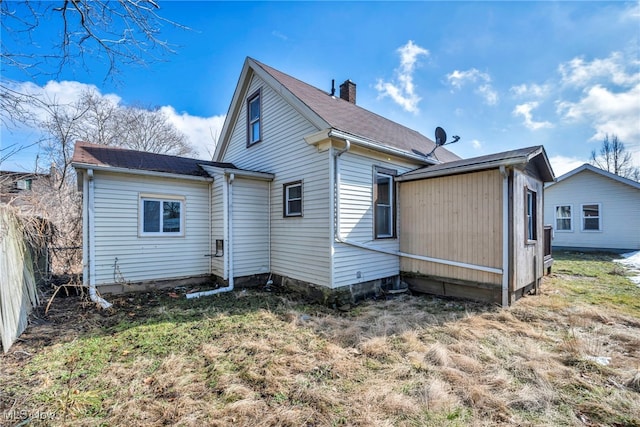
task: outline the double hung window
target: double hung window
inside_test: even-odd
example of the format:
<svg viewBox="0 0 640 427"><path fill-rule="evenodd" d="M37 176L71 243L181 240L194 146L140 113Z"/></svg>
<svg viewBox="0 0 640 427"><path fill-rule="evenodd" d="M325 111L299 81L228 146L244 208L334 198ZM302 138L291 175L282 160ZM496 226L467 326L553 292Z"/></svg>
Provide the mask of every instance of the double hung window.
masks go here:
<svg viewBox="0 0 640 427"><path fill-rule="evenodd" d="M260 89L247 99L247 146L260 142L262 138L261 130L261 96Z"/></svg>
<svg viewBox="0 0 640 427"><path fill-rule="evenodd" d="M394 181L395 171L379 168L375 168L374 177L374 230L376 239L391 238L395 237L395 200Z"/></svg>

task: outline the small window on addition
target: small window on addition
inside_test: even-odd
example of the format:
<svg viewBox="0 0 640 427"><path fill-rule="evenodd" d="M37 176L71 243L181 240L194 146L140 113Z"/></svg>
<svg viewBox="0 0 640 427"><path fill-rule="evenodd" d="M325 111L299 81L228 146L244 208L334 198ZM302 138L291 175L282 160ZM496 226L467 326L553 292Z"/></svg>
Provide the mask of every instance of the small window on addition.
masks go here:
<svg viewBox="0 0 640 427"><path fill-rule="evenodd" d="M536 208L537 204L536 199L536 192L528 189L526 191L526 236L528 241L537 241L537 212Z"/></svg>
<svg viewBox="0 0 640 427"><path fill-rule="evenodd" d="M302 181L295 181L297 182L288 183L283 185L283 209L284 217L299 217L303 216L303 185Z"/></svg>
<svg viewBox="0 0 640 427"><path fill-rule="evenodd" d="M141 212L140 219L140 228L142 236L184 236L183 222L184 216L183 209L184 199L170 199L161 197L141 195L140 200L140 208Z"/></svg>

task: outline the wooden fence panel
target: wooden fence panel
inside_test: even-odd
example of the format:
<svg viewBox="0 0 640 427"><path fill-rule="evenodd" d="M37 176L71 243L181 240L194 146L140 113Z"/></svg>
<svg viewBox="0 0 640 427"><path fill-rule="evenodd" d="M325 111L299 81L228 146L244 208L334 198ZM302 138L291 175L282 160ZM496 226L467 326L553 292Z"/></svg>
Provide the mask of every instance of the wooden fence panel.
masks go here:
<svg viewBox="0 0 640 427"><path fill-rule="evenodd" d="M19 217L7 207L0 206L0 331L3 350L7 352L11 346L27 327L29 314L32 308L40 304L37 291L32 258L28 248L28 244L23 225Z"/></svg>

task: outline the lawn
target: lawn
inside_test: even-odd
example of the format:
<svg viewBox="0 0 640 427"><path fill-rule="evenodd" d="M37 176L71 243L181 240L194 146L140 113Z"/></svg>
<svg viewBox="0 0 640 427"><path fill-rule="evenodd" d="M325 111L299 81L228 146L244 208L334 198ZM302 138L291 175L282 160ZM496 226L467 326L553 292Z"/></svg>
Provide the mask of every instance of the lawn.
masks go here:
<svg viewBox="0 0 640 427"><path fill-rule="evenodd" d="M291 299L276 291L248 290L193 300L175 297L168 291L108 297L116 309L108 315L78 297L56 297L46 315L42 309L35 313L29 328L7 354L0 356L0 425L30 425L341 426L444 426L495 425L640 426L640 289L625 276L625 271L606 254L555 253L554 273L544 280L540 295L525 297L508 309L471 302L409 295L362 303L345 313Z"/></svg>

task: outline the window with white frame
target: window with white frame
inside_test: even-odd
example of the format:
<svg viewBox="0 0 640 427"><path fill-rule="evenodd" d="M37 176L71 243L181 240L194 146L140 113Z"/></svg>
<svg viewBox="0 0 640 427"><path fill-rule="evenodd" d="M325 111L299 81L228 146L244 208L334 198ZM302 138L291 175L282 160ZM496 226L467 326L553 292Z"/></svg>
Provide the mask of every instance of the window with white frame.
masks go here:
<svg viewBox="0 0 640 427"><path fill-rule="evenodd" d="M591 204L583 204L581 208L582 212L582 231L601 231L601 205L598 203L593 203Z"/></svg>
<svg viewBox="0 0 640 427"><path fill-rule="evenodd" d="M261 92L259 89L247 99L247 146L249 146L259 142L262 140L261 127Z"/></svg>
<svg viewBox="0 0 640 427"><path fill-rule="evenodd" d="M140 235L145 236L184 236L184 198L173 198L161 196L140 195Z"/></svg>
<svg viewBox="0 0 640 427"><path fill-rule="evenodd" d="M535 191L528 189L526 191L526 237L528 241L533 241L537 240L537 212L536 207L537 205L536 200L537 196Z"/></svg>
<svg viewBox="0 0 640 427"><path fill-rule="evenodd" d="M555 207L556 231L572 231L572 205L560 205Z"/></svg>
<svg viewBox="0 0 640 427"><path fill-rule="evenodd" d="M298 217L303 216L303 188L302 181L297 181L283 185L283 199L284 203L283 210L285 217Z"/></svg>
<svg viewBox="0 0 640 427"><path fill-rule="evenodd" d="M395 202L394 181L395 171L377 167L376 166L374 174L374 230L376 239L392 238L395 237Z"/></svg>

